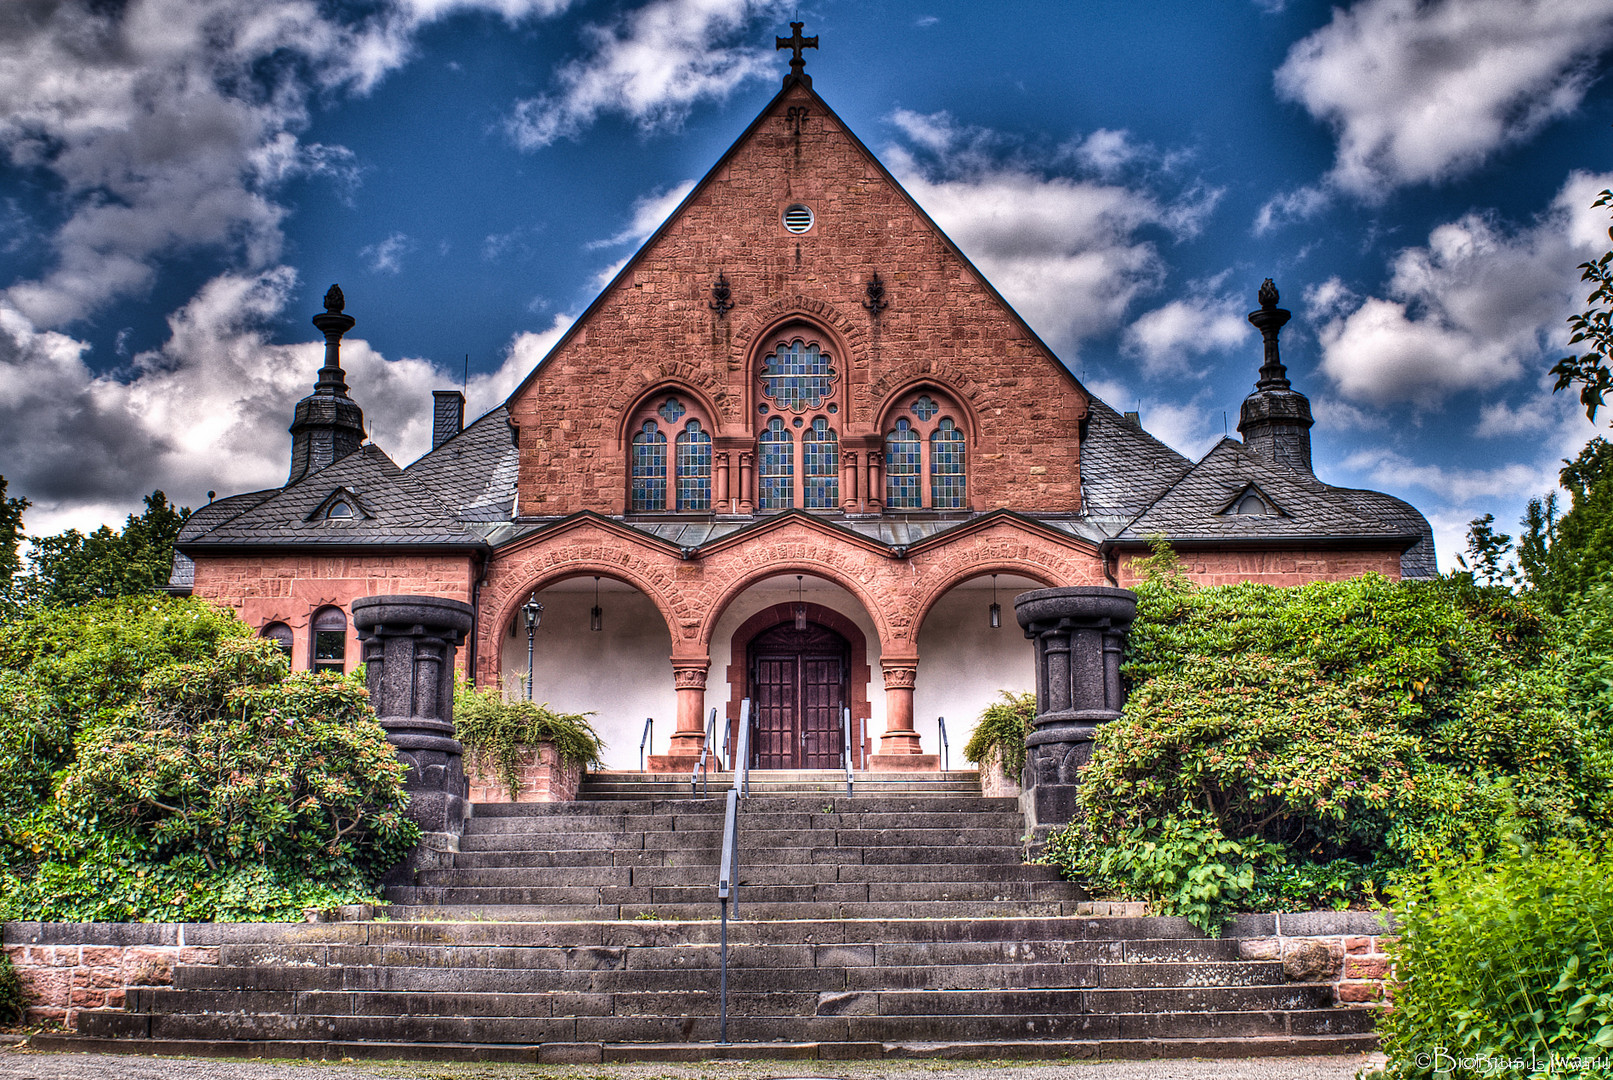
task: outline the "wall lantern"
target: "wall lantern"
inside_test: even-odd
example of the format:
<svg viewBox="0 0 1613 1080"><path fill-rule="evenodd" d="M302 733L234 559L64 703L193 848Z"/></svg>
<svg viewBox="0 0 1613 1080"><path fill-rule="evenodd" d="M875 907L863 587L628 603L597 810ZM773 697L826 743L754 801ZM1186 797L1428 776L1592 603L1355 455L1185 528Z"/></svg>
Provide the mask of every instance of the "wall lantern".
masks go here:
<svg viewBox="0 0 1613 1080"><path fill-rule="evenodd" d="M997 600L997 574L992 574L993 598L989 608L989 625L991 629L1001 629L1001 607Z"/></svg>
<svg viewBox="0 0 1613 1080"><path fill-rule="evenodd" d="M599 588L600 576L594 576L595 588L594 604L590 612L590 631L599 632L603 630L602 617L602 609L599 602Z"/></svg>

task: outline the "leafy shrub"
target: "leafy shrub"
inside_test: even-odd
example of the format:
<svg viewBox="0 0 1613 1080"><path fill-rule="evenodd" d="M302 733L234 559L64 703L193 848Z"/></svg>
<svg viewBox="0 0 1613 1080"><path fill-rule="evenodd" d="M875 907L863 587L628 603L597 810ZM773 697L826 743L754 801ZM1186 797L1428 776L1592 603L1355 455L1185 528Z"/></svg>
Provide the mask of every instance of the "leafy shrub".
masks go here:
<svg viewBox="0 0 1613 1080"><path fill-rule="evenodd" d="M19 975L9 954L0 951L0 1023L7 1024L15 1023L22 1018L28 1000Z"/></svg>
<svg viewBox="0 0 1613 1080"><path fill-rule="evenodd" d="M158 668L146 677L140 699L79 734L77 755L59 775L55 800L11 827L9 870L0 880L0 918L72 921L296 919L304 908L371 899L377 875L405 855L418 839L418 828L404 816L403 769L374 718L363 690L336 676L288 673L274 642L225 636L214 655Z"/></svg>
<svg viewBox="0 0 1613 1080"><path fill-rule="evenodd" d="M1574 697L1550 628L1533 606L1507 593L1458 580L1397 584L1376 576L1286 589L1256 585L1196 589L1175 575L1161 574L1139 586L1139 613L1123 673L1133 687L1124 718L1101 728L1079 795L1082 815L1049 854L1068 874L1155 898L1165 896L1151 862L1124 853L1147 844L1169 848L1172 821L1206 831L1206 845L1237 844L1222 860L1205 859L1207 880L1230 882L1196 919L1206 926L1219 919L1216 903L1285 906L1307 895L1330 905L1371 902L1377 890L1410 872L1431 851L1497 848L1510 828L1535 841L1554 836L1593 836L1613 825L1613 750L1606 725L1595 721ZM1255 874L1248 890L1237 887L1249 867Z"/></svg>
<svg viewBox="0 0 1613 1080"><path fill-rule="evenodd" d="M49 794L53 774L72 759L75 736L117 717L137 700L144 676L167 663L197 662L211 655L222 640L250 637L250 630L232 614L200 600L144 596L95 601L76 608L47 609L0 628L0 764L0 830L27 815Z"/></svg>
<svg viewBox="0 0 1613 1080"><path fill-rule="evenodd" d="M498 686L479 689L463 681L456 684L454 701L456 737L466 746L466 760L480 777L480 769L490 763L498 778L513 797L519 792L519 770L523 749L545 741L552 744L561 760L582 767L598 761L605 745L586 718L594 714L559 714L544 704L507 700Z"/></svg>
<svg viewBox="0 0 1613 1080"><path fill-rule="evenodd" d="M1397 910L1399 939L1391 948L1398 981L1392 1010L1381 1016L1378 1026L1391 1077L1422 1078L1438 1075L1434 1049L1442 1046L1449 1058L1497 1062L1579 1058L1585 1067L1559 1064L1550 1075L1572 1078L1606 1077L1605 1063L1613 1049L1613 847L1553 841L1539 847L1507 845L1493 861L1454 857L1429 864L1425 878L1409 885Z"/></svg>
<svg viewBox="0 0 1613 1080"><path fill-rule="evenodd" d="M963 752L967 760L979 764L994 755L1006 776L1018 778L1026 761L1026 737L1035 714L1035 693L1016 693L1000 691L1001 700L986 707Z"/></svg>

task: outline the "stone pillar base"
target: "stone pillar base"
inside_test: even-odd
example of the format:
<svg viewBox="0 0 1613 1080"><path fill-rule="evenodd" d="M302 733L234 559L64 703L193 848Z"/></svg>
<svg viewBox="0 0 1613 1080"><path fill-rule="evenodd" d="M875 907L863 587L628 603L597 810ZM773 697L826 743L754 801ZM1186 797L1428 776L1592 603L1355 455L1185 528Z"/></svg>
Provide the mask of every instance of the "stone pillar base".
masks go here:
<svg viewBox="0 0 1613 1080"><path fill-rule="evenodd" d="M940 755L913 753L877 753L868 756L866 769L872 772L939 772Z"/></svg>
<svg viewBox="0 0 1613 1080"><path fill-rule="evenodd" d="M699 763L698 747L695 753L689 754L672 753L664 755L650 755L647 759L647 772L654 774L681 774L687 777ZM708 759L708 765L715 771L715 759Z"/></svg>

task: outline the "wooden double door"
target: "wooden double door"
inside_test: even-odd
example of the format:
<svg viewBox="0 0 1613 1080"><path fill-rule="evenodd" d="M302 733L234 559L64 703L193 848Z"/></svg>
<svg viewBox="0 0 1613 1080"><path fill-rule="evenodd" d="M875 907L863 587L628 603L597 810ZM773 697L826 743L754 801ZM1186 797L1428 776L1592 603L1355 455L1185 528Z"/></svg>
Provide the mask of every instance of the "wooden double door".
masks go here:
<svg viewBox="0 0 1613 1080"><path fill-rule="evenodd" d="M753 638L748 651L750 694L753 705L753 767L765 769L837 769L843 767L842 711L845 706L849 643L834 631L812 622L802 631L789 622Z"/></svg>

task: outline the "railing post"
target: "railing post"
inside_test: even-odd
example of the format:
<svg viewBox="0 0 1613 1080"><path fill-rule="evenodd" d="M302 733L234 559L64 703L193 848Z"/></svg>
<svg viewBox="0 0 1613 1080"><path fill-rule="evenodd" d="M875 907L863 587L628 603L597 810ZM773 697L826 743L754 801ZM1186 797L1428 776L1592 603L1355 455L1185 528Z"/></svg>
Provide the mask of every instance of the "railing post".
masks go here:
<svg viewBox="0 0 1613 1080"><path fill-rule="evenodd" d="M645 756L646 746L650 745L653 749L653 717L647 717L640 745L640 772L645 771Z"/></svg>
<svg viewBox="0 0 1613 1080"><path fill-rule="evenodd" d="M938 716L937 720L938 728L938 744L941 751L941 769L944 773L949 770L949 745L946 732L944 716Z"/></svg>

